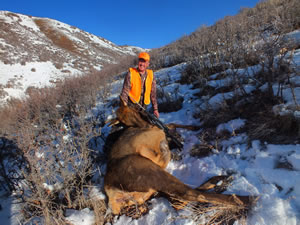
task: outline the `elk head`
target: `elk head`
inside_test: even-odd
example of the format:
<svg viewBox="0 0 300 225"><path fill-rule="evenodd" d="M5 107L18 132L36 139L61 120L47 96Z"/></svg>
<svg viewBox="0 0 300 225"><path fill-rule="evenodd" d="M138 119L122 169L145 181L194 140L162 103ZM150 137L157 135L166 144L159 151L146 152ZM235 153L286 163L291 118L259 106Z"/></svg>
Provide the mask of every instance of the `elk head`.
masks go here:
<svg viewBox="0 0 300 225"><path fill-rule="evenodd" d="M111 126L115 125L121 122L123 124L129 127L136 127L145 128L152 127L151 124L144 119L142 118L141 113L137 109L133 107L129 107L128 104L123 101L121 97L120 99L120 106L117 110L116 112L117 118L110 120L112 121L107 121L110 123L110 127Z"/></svg>

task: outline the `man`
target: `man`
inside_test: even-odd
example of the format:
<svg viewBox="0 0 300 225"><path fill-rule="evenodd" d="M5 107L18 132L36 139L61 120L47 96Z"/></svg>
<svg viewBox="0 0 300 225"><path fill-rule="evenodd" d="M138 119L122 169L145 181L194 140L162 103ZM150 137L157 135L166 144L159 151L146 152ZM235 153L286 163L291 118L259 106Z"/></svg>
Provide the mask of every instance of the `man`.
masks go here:
<svg viewBox="0 0 300 225"><path fill-rule="evenodd" d="M145 52L141 52L138 57L138 68L129 68L129 71L126 76L124 80L123 87L120 97L125 103L131 103L135 104L138 103L142 105L142 106L149 105L151 100L153 108L154 114L157 118L159 117L158 106L156 96L156 82L154 74L152 70L147 69L149 65L150 59L150 55Z"/></svg>

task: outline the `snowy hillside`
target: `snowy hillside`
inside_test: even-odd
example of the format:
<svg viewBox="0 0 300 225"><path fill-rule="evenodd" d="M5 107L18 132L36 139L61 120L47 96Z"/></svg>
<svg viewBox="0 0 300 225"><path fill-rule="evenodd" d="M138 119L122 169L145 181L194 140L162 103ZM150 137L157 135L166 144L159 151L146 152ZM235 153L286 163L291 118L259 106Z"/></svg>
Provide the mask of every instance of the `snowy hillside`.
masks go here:
<svg viewBox="0 0 300 225"><path fill-rule="evenodd" d="M0 11L0 104L11 97L20 98L29 86L38 87L52 84L66 76L74 76L100 70L104 64L118 64L121 57L135 54L143 49L131 46L121 47L103 38L91 34L77 28L52 19L29 16L14 13L6 11Z"/></svg>

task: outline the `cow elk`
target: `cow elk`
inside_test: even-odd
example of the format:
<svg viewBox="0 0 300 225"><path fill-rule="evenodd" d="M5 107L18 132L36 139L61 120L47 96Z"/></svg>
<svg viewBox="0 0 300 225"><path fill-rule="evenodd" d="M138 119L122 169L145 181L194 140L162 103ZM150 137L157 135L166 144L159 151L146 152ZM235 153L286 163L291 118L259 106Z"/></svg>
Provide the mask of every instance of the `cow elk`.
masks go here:
<svg viewBox="0 0 300 225"><path fill-rule="evenodd" d="M168 173L165 169L171 158L171 154L165 134L162 130L150 124L141 117L139 111L123 103L117 111L117 119L112 123L120 122L127 127L126 129L111 146L108 158L107 171L104 180L104 188L108 197L108 202L113 214L119 214L123 208L130 206L143 204L152 196L158 192L183 202L196 202L233 207L244 208L248 208L251 204L251 197L246 196L229 195L205 192L213 186L207 184L201 185L199 189L194 189L185 184L175 177Z"/></svg>

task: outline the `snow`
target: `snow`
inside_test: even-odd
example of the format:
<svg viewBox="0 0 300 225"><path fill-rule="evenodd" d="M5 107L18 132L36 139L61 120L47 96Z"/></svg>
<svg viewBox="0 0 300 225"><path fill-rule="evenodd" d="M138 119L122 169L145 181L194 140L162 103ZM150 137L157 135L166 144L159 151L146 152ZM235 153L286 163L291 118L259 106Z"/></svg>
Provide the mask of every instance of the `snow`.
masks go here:
<svg viewBox="0 0 300 225"><path fill-rule="evenodd" d="M215 132L227 131L233 135L219 143L219 148L214 150L215 154L202 158L190 157L189 151L200 142L198 136L200 131L179 131L185 141L181 161L170 161L166 170L191 187L197 187L212 176L232 174L234 178L231 186L224 193L231 194L259 196L259 200L247 219L247 224L264 225L295 225L300 223L300 144L277 144L263 143L259 140L249 141L247 134L243 133L236 135L235 131L243 127L247 121L242 118L237 118L218 125ZM165 123L175 123L199 125L199 121L193 117L193 113L198 107L206 108L208 103L213 107L218 107L224 99L233 98L234 92L218 94L209 99L196 97L194 95L198 90L192 89L192 85L179 85L178 81L186 64L184 63L172 67L163 69L155 73L158 84L162 85L166 93L175 94L183 98L183 108L176 112L166 113L160 113L160 119ZM10 91L17 96L21 95L17 90L24 90L29 86L41 87L49 84L49 79L56 79L58 72L51 62L37 63L28 63L24 65L6 65L0 62L0 74L10 71L11 76L0 76L0 83L4 83L15 77L21 84L17 87L4 89ZM139 219L133 219L124 215L114 217L113 225L132 224L136 225L153 224L174 224L179 225L184 224L194 225L199 223L191 219L190 211L184 210L175 211L165 198L155 198L150 201L150 211ZM86 208L81 210L68 209L65 213L68 221L75 225L90 225L95 223L95 213L90 209ZM2 210L0 212L1 224L18 224L19 218L18 212L19 208L13 203L13 197L1 199ZM109 103L98 102L95 108L91 109L91 114L96 114L101 110L105 110L105 115L110 116L114 110ZM122 86L122 78L112 83L110 100L117 99ZM105 199L105 195L102 189L101 185L93 188L90 194L91 198ZM220 87L228 84L228 80L214 80L217 76L213 75L209 84L215 87ZM293 104L292 92L287 87L283 92L287 104ZM300 66L300 50L294 52L294 64ZM278 162L287 162L292 165L293 169L282 168L278 166ZM295 94L300 101L300 88L294 88ZM248 86L244 88L249 92L253 91L253 86ZM239 70L239 76L251 74ZM110 131L106 126L102 129L103 133ZM294 82L299 82L299 75L294 77ZM244 69L253 72L257 67ZM55 187L44 184L50 190ZM39 72L48 70L48 73L37 73ZM31 72L32 68L36 68L36 72ZM292 35L297 37L300 32ZM286 109L286 105L280 108Z"/></svg>
<svg viewBox="0 0 300 225"><path fill-rule="evenodd" d="M53 63L49 61L45 62L34 62L26 63L25 65L17 64L12 65L6 64L0 61L0 84L5 84L9 83L12 85L8 86L7 85L2 89L7 92L8 96L0 101L0 105L5 103L9 99L12 97L17 98L22 98L26 97L25 91L29 87L35 87L39 88L52 85L51 81L54 82L70 75L75 76L81 72L73 68L66 64L64 64L64 69L70 71L70 73L63 73L53 65Z"/></svg>
<svg viewBox="0 0 300 225"><path fill-rule="evenodd" d="M236 120L232 120L226 123L225 123L218 125L216 132L219 133L224 130L226 130L230 132L231 133L235 132L233 131L240 128L245 124L245 120L241 119L234 119Z"/></svg>
<svg viewBox="0 0 300 225"><path fill-rule="evenodd" d="M22 217L20 213L21 208L19 203L18 205L18 201L20 200L16 200L13 195L8 197L1 197L1 199L0 204L2 209L0 211L1 224L6 225L17 225L21 224L20 220L21 222Z"/></svg>
<svg viewBox="0 0 300 225"><path fill-rule="evenodd" d="M84 209L79 211L80 210L74 210L70 209L66 210L66 217L67 221L74 225L93 225L95 222L95 217L94 212L87 208Z"/></svg>

